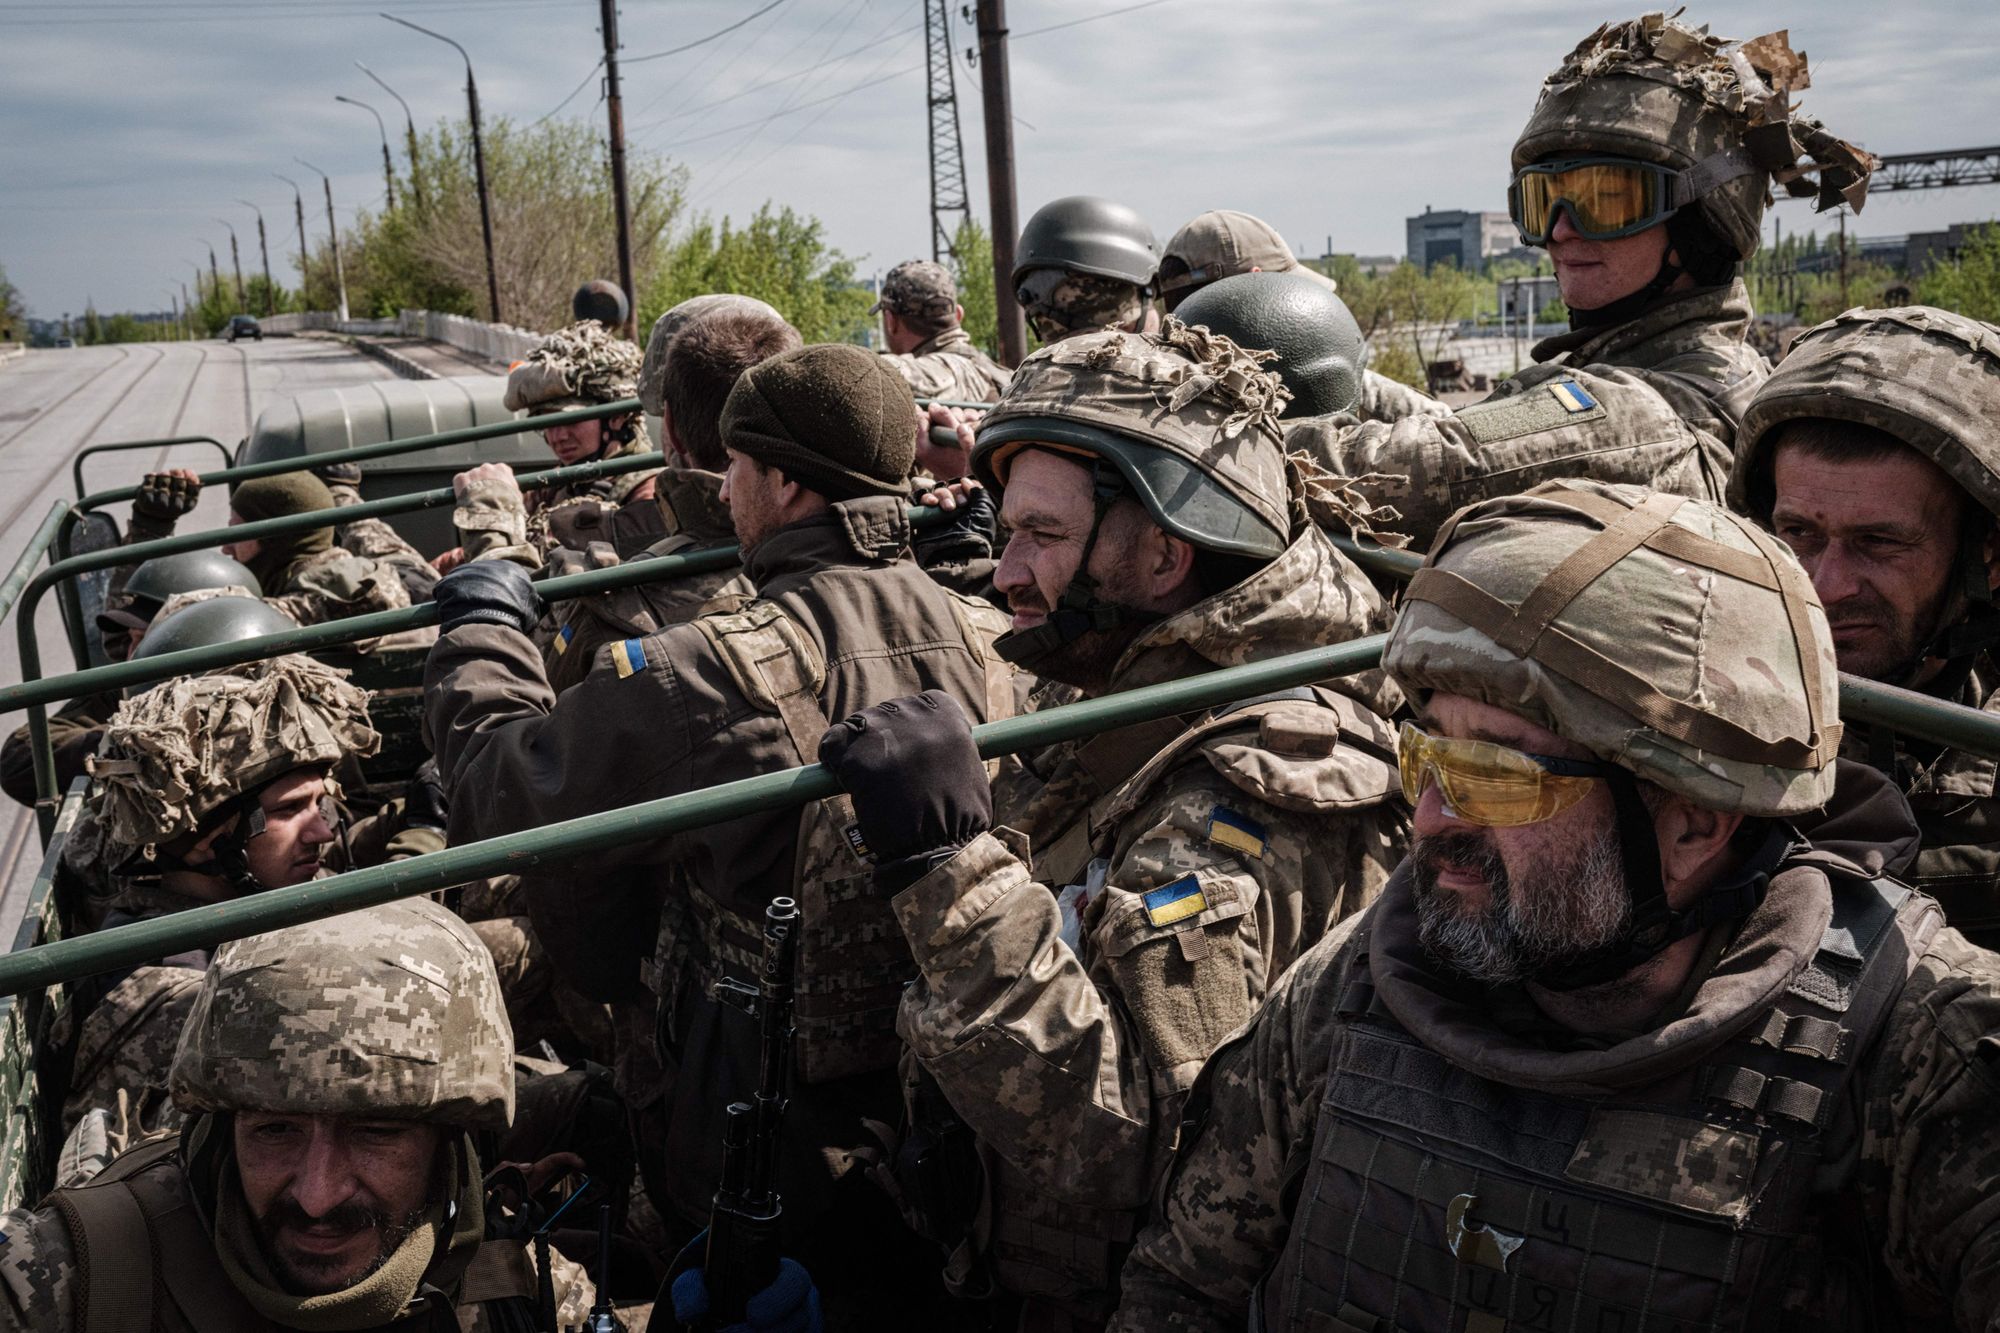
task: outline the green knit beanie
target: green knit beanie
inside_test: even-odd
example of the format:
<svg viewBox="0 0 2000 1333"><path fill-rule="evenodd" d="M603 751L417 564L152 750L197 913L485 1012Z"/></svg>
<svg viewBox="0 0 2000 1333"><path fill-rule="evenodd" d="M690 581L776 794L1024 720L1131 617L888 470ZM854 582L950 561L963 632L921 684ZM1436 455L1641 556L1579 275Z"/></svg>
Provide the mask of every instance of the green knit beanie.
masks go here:
<svg viewBox="0 0 2000 1333"><path fill-rule="evenodd" d="M244 480L232 487L229 508L246 522L334 509L334 500L323 482L310 472L300 471ZM246 563L264 587L273 595L289 590L289 570L298 562L333 547L332 521L328 526L260 540L260 551Z"/></svg>
<svg viewBox="0 0 2000 1333"><path fill-rule="evenodd" d="M730 392L720 422L725 446L783 471L793 480L835 501L870 495L904 495L914 458L915 404L907 382L883 357L853 344L812 344L774 357L743 371Z"/></svg>

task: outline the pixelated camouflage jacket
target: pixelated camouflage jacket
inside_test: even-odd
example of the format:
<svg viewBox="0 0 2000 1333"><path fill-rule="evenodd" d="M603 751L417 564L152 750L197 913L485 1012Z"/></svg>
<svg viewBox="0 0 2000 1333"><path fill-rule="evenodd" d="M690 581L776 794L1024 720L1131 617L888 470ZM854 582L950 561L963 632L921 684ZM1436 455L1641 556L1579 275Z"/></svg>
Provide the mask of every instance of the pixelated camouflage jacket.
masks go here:
<svg viewBox="0 0 2000 1333"><path fill-rule="evenodd" d="M265 596L264 601L306 626L382 611L408 608L412 603L411 595L393 560L369 558L336 546L297 561L286 570L279 592ZM435 630L424 627L355 642L355 650L365 652L393 646L421 646L435 637Z"/></svg>
<svg viewBox="0 0 2000 1333"><path fill-rule="evenodd" d="M1408 417L1449 417L1452 410L1447 404L1423 392L1372 370L1364 369L1361 378L1360 394L1351 414L1360 421L1392 422Z"/></svg>
<svg viewBox="0 0 2000 1333"><path fill-rule="evenodd" d="M1453 511L1478 500L1525 491L1545 481L1580 476L1608 482L1627 482L1722 503L1741 414L1770 367L1744 339L1751 312L1745 287L1738 280L1725 287L1699 289L1607 330L1579 330L1543 341L1532 350L1537 364L1502 382L1490 397L1450 415L1342 425L1339 417L1309 418L1288 430L1286 444L1337 475L1353 478L1369 500L1394 507L1402 517L1392 528L1426 544Z"/></svg>
<svg viewBox="0 0 2000 1333"><path fill-rule="evenodd" d="M1132 728L1034 757L1046 781L1015 781L1002 796L995 818L1013 826L980 837L893 902L920 969L899 1014L898 1032L987 1151L993 1263L1003 1284L1101 1319L1110 1309L1117 1261L1172 1145L1181 1101L1207 1054L1253 1012L1282 971L1332 924L1372 900L1402 852L1407 821L1394 787L1391 688L1372 675L1335 683L1331 689ZM1150 628L1120 661L1113 689L1133 688L1358 636L1381 624L1381 599L1316 528L1304 528L1285 553L1253 577ZM1045 1241L1069 1228L1113 1240L1109 1266L1085 1244Z"/></svg>
<svg viewBox="0 0 2000 1333"><path fill-rule="evenodd" d="M620 560L631 558L672 530L669 519L657 505L645 503L658 497L659 487L674 469L661 469L605 477L593 482L538 490L531 501L513 479L476 481L467 486L454 507L453 520L464 560L504 558L536 570L560 548L583 549L595 541L611 545ZM605 454L606 459L651 452L650 441L631 441Z"/></svg>
<svg viewBox="0 0 2000 1333"><path fill-rule="evenodd" d="M2000 956L1975 948L1949 928L1938 930L1918 953L1896 959L1909 975L1866 1050L1856 1050L1841 1120L1826 1132L1832 1140L1858 1133L1860 1142L1839 1194L1813 1220L1868 1248L1881 1273L1840 1273L1837 1289L1854 1294L1876 1276L1902 1302L1902 1321L1878 1307L1882 1327L2000 1330L2000 1046ZM1361 997L1383 974L1366 964L1371 932L1394 930L1414 947L1407 876L1401 869L1374 907L1331 932L1283 978L1249 1027L1220 1049L1204 1071L1184 1139L1147 1228L1122 1274L1123 1302L1111 1327L1121 1333L1242 1329L1256 1289L1286 1251L1328 1086ZM1488 990L1452 1014L1471 1013L1482 1062L1535 1071L1518 1088L1573 1093L1558 1080L1643 1098L1651 1080L1691 1066L1699 1072L1729 1037L1752 1032L1775 998L1793 994L1831 915L1827 855L1872 873L1902 863L1910 817L1881 782L1851 782L1844 771L1824 845L1816 828L1810 849L1794 845L1771 879L1764 906L1703 954L1712 960L1650 1031L1584 1040L1544 1020L1519 988ZM1677 1165L1732 1186L1743 1182L1692 1150ZM1388 1088L1385 1094L1413 1121L1424 1112L1422 1087ZM1870 847L1871 828L1887 824L1898 845ZM1504 1161L1489 1167L1495 1194L1510 1187ZM1336 1273L1344 1261L1337 1246L1319 1262ZM1838 810L1857 787L1868 809ZM1540 1260L1531 1236L1521 1271ZM1442 1247L1446 1230L1438 1224L1423 1233ZM1450 1049L1467 1050L1463 1026Z"/></svg>
<svg viewBox="0 0 2000 1333"><path fill-rule="evenodd" d="M884 353L887 360L903 375L915 396L990 403L997 402L1011 381L1011 373L987 356L961 328L953 328L933 336L907 354Z"/></svg>

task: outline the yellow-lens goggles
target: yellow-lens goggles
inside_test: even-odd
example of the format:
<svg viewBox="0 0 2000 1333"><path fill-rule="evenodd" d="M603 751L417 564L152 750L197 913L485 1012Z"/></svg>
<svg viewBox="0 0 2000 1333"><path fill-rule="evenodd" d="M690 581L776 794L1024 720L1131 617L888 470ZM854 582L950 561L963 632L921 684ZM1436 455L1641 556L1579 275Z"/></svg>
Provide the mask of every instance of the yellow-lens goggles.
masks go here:
<svg viewBox="0 0 2000 1333"><path fill-rule="evenodd" d="M1399 735L1398 756L1403 793L1413 808L1419 801L1430 777L1435 779L1452 816L1464 822L1489 827L1513 827L1546 820L1587 797L1592 783L1617 772L1615 765L1537 755L1490 742L1433 737L1406 721Z"/></svg>
<svg viewBox="0 0 2000 1333"><path fill-rule="evenodd" d="M1509 190L1510 214L1527 244L1544 245L1552 236L1558 210L1566 208L1578 233L1589 239L1606 240L1633 234L1658 224L1675 210L1672 194L1673 173L1657 165L1610 158L1582 158L1532 164L1517 171Z"/></svg>

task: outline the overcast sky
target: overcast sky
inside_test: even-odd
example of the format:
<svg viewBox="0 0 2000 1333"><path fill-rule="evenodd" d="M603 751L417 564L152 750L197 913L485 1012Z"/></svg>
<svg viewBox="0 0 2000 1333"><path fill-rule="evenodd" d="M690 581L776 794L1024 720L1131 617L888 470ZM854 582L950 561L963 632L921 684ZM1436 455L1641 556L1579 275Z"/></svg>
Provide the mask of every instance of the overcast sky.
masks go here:
<svg viewBox="0 0 2000 1333"><path fill-rule="evenodd" d="M452 35L472 53L486 115L535 120L587 78L600 51L595 0L0 0L0 261L36 314L162 307L212 239L227 266L226 218L239 228L246 272L256 268L254 200L271 223L275 270L295 248L290 192L274 170L309 184L308 227L324 230L316 179L292 161L302 156L331 172L339 209L379 205L382 187L375 122L332 98L340 92L378 105L396 132L401 111L352 64L365 61L410 102L420 126L464 111L461 67L450 48L377 17L382 7ZM1568 0L1459 0L1449 5L1346 0L1009 0L1021 216L1061 193L1104 193L1136 205L1164 238L1196 211L1241 207L1274 222L1301 252L1401 253L1405 217L1424 208L1503 208L1507 152L1546 71L1596 23L1632 12ZM625 95L630 141L687 165L695 208L742 217L767 198L818 215L866 274L930 250L921 0L784 0L732 33L688 52L629 65ZM1740 38L1785 25L1810 57L1815 84L1803 101L1836 132L1883 154L2000 144L2000 7L1991 0L1773 0L1691 6L1688 17ZM627 61L709 34L755 12L769 0L624 0L620 22ZM1877 196L1856 224L1860 235L1889 235L2000 216L2000 186ZM958 89L973 207L987 206L977 73L960 60ZM562 114L604 118L594 78ZM1787 229L1817 225L1806 203L1781 204ZM954 46L972 46L971 25L954 16Z"/></svg>

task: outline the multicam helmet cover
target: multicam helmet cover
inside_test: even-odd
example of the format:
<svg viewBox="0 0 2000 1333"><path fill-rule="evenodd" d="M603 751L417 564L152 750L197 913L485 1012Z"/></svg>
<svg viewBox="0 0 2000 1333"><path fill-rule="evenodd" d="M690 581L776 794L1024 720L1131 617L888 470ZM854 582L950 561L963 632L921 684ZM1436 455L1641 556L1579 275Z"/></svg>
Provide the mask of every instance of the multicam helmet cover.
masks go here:
<svg viewBox="0 0 2000 1333"><path fill-rule="evenodd" d="M549 335L509 373L504 402L509 411L527 410L542 414L634 397L642 359L640 349L595 320L586 319Z"/></svg>

